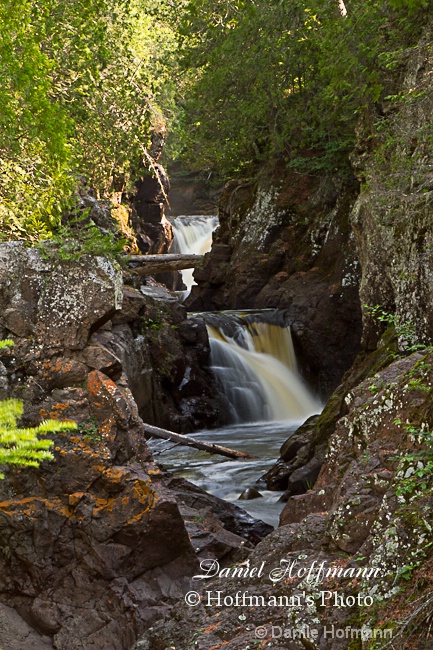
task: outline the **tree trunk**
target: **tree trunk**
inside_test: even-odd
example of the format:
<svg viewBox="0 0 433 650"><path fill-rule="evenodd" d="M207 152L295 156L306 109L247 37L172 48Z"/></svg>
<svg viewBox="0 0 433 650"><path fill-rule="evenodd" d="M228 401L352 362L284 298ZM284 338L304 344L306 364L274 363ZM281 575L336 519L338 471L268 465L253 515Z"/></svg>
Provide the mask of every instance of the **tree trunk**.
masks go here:
<svg viewBox="0 0 433 650"><path fill-rule="evenodd" d="M238 451L218 445L201 441L195 440L185 435L181 435L161 428L146 424L145 425L145 430L150 436L172 441L180 445L190 446L202 451L205 451L212 454L216 454L236 459L250 459L255 457L242 452Z"/></svg>

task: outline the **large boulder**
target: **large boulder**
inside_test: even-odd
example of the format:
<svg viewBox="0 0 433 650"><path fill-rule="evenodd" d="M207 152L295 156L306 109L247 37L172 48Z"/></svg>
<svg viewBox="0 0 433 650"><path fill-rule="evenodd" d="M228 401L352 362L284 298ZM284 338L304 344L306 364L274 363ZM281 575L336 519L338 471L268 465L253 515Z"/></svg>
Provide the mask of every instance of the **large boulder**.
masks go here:
<svg viewBox="0 0 433 650"><path fill-rule="evenodd" d="M20 337L32 337L37 344L42 344L46 347L81 349L86 345L90 332L109 320L122 305L122 279L120 270L105 258L90 256L83 256L77 261L60 261L53 253L43 256L35 249L27 248L23 242L11 242L0 245L0 327L13 335Z"/></svg>

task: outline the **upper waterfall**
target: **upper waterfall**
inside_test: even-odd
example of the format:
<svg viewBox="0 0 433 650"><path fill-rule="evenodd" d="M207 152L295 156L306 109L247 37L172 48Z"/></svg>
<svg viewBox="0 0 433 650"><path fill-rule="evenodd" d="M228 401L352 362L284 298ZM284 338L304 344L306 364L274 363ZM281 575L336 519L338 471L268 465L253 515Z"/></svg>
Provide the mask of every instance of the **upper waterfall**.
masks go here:
<svg viewBox="0 0 433 650"><path fill-rule="evenodd" d="M297 369L296 358L290 330L281 320L281 312L271 311L251 315L239 313L210 314L204 315L207 324L211 348L211 363L220 391L227 399L230 409L231 421L236 422L303 420L313 414L320 412L321 406L304 383Z"/></svg>
<svg viewBox="0 0 433 650"><path fill-rule="evenodd" d="M172 252L188 254L204 254L211 250L212 242L212 233L217 227L219 222L217 216L211 215L199 215L195 216L179 216L172 220L173 236ZM194 269L181 270L183 281L187 288L183 296L183 300L189 295L191 288L195 283L193 276Z"/></svg>

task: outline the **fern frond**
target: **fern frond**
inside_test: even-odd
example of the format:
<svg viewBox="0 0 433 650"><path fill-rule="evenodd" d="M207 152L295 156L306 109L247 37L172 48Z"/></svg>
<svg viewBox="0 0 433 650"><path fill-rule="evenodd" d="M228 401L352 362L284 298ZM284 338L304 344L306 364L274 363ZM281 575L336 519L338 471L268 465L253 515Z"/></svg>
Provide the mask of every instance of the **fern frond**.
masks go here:
<svg viewBox="0 0 433 650"><path fill-rule="evenodd" d="M0 402L0 465L36 467L44 460L53 460L55 456L48 450L55 443L50 439L41 439L37 436L56 432L76 429L78 425L72 421L45 420L37 427L17 428L17 421L23 412L23 405L20 400L9 399ZM0 479L4 478L4 474L0 473Z"/></svg>

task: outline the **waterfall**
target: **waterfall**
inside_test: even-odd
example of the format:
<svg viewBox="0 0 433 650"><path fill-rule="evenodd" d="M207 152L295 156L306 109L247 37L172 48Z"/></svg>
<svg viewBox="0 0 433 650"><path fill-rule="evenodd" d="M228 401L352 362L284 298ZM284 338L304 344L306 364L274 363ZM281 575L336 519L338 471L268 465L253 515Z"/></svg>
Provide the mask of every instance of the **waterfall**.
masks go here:
<svg viewBox="0 0 433 650"><path fill-rule="evenodd" d="M204 254L211 250L212 242L212 233L218 227L218 216L203 215L198 216L179 216L172 220L171 223L173 230L173 239L172 252L188 254ZM183 292L183 300L189 295L191 288L195 283L193 276L193 268L181 271L183 281L188 289Z"/></svg>
<svg viewBox="0 0 433 650"><path fill-rule="evenodd" d="M313 414L320 412L321 406L304 383L297 369L296 359L290 329L282 320L282 312L272 310L268 312L252 314L243 313L203 314L207 324L211 348L211 365L221 392L227 399L230 410L231 420L235 423L265 421L303 420Z"/></svg>

